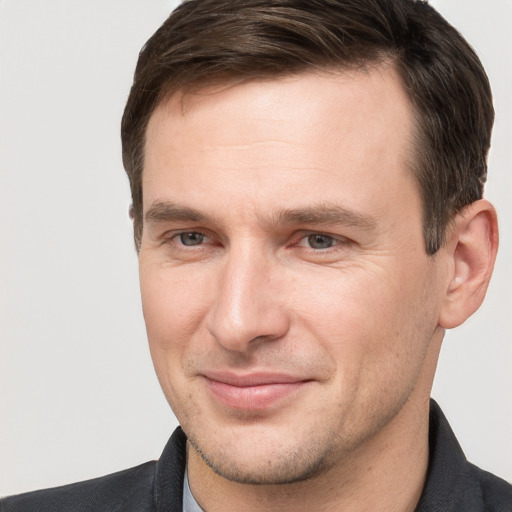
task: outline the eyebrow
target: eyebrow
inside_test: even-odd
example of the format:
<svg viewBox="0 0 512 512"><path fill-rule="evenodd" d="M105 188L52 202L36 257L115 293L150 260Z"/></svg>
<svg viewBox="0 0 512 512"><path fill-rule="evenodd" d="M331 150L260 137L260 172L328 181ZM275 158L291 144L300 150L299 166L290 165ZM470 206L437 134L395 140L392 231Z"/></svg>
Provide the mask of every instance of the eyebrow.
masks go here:
<svg viewBox="0 0 512 512"><path fill-rule="evenodd" d="M192 208L181 206L171 202L156 201L149 207L144 216L147 223L154 223L176 221L183 221L202 222L208 217L198 210Z"/></svg>
<svg viewBox="0 0 512 512"><path fill-rule="evenodd" d="M329 225L343 225L357 228L365 230L370 230L375 228L377 224L376 220L372 217L338 205L325 204L315 205L302 208L281 210L276 217L275 222L279 224L299 224L318 225L322 224Z"/></svg>
<svg viewBox="0 0 512 512"><path fill-rule="evenodd" d="M351 209L334 204L320 204L300 208L282 209L271 215L263 222L275 225L295 225L299 224L316 225L343 225L364 230L371 230L375 228L377 223L373 217L359 213ZM211 217L197 209L179 205L170 201L155 201L148 209L144 216L146 222L153 223L179 221L201 222L208 221Z"/></svg>

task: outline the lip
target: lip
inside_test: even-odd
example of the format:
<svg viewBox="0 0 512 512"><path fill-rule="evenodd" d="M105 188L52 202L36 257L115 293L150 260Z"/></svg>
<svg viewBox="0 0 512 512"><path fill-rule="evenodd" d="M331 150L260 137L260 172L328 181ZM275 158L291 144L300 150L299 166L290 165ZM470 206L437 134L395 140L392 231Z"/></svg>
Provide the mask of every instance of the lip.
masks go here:
<svg viewBox="0 0 512 512"><path fill-rule="evenodd" d="M215 372L205 372L206 386L213 398L225 406L242 411L263 411L278 405L288 398L290 398L313 380L304 378L281 373L271 373L263 372L243 374L235 374L231 372Z"/></svg>

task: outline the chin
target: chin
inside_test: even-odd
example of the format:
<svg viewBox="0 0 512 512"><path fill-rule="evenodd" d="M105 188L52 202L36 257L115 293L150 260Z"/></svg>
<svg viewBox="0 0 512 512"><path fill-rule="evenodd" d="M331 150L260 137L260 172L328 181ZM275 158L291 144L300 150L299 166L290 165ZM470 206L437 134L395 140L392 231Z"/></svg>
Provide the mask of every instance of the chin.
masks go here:
<svg viewBox="0 0 512 512"><path fill-rule="evenodd" d="M248 438L258 442L246 442L238 443L232 439L220 445L214 446L210 443L197 443L193 435L189 439L191 446L200 456L204 463L218 475L230 481L243 484L260 485L275 485L301 482L312 478L324 472L333 465L333 447L323 439L317 439L313 442L302 442L286 443L276 438L269 440L264 437L257 437L247 434Z"/></svg>

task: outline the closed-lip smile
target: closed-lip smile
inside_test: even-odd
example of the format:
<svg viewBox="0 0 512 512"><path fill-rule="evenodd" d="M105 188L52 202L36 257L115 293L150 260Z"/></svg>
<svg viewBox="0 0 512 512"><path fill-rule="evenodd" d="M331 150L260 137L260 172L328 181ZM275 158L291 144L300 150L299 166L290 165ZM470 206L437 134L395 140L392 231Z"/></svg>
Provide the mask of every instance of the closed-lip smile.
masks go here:
<svg viewBox="0 0 512 512"><path fill-rule="evenodd" d="M229 408L248 411L263 411L277 405L285 399L290 397L313 380L309 378L299 377L284 373L274 372L256 372L241 374L228 371L207 371L202 374L205 379L207 388L214 399Z"/></svg>

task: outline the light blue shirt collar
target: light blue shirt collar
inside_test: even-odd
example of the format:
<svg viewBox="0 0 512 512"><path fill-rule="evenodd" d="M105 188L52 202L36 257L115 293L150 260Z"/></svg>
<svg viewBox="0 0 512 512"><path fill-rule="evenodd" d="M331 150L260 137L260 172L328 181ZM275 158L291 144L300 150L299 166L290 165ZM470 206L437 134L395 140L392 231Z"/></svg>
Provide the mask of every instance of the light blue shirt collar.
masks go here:
<svg viewBox="0 0 512 512"><path fill-rule="evenodd" d="M189 485L188 476L188 471L186 467L185 471L183 487L183 512L205 512L199 505L195 499L192 493Z"/></svg>

